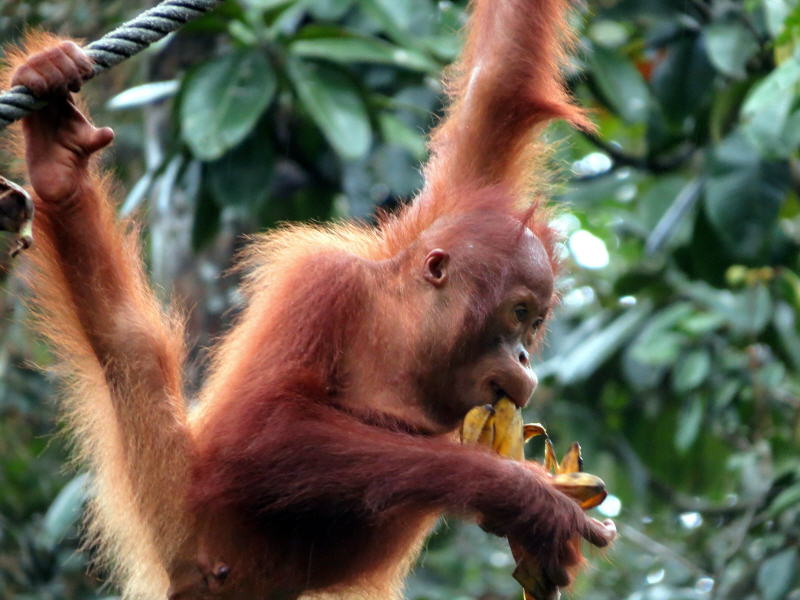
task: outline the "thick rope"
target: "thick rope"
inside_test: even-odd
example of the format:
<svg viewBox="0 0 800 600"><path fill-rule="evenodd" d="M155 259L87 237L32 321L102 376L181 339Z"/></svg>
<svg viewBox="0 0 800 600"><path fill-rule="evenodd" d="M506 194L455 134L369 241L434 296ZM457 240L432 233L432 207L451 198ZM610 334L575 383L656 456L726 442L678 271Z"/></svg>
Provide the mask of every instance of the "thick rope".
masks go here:
<svg viewBox="0 0 800 600"><path fill-rule="evenodd" d="M222 0L164 0L156 6L144 12L85 47L85 51L94 62L95 75L111 68L179 28L186 23L202 15L220 4ZM13 122L46 105L46 102L36 99L25 86L16 86L0 95L0 131Z"/></svg>

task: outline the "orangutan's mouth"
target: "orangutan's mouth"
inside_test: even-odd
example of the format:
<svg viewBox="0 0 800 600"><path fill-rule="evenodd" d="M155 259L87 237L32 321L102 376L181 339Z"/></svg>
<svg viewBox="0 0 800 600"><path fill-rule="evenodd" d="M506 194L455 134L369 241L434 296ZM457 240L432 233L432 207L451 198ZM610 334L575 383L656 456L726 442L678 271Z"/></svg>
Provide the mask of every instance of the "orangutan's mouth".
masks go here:
<svg viewBox="0 0 800 600"><path fill-rule="evenodd" d="M525 400L517 398L510 394L495 381L490 381L489 383L493 396L491 404L494 405L502 398L507 398L518 408L522 408L525 404Z"/></svg>

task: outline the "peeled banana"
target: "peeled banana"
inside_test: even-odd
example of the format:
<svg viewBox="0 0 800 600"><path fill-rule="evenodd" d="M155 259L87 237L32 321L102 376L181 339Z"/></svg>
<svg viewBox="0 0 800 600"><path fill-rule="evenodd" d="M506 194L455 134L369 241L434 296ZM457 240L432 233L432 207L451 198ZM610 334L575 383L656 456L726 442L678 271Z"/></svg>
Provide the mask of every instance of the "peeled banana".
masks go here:
<svg viewBox="0 0 800 600"><path fill-rule="evenodd" d="M479 406L468 412L462 423L461 438L462 443L474 443L490 447L502 456L515 460L524 461L524 443L536 436L545 436L544 461L545 469L553 474L553 486L574 500L585 510L596 506L604 500L607 494L604 482L599 477L582 472L583 463L580 446L577 442L573 443L560 462L545 428L540 423L523 424L521 412L510 399L502 397L496 403ZM520 547L510 541L512 553L517 561L517 567L513 575L523 588L525 600L556 600L560 595L558 590L547 584L536 561Z"/></svg>

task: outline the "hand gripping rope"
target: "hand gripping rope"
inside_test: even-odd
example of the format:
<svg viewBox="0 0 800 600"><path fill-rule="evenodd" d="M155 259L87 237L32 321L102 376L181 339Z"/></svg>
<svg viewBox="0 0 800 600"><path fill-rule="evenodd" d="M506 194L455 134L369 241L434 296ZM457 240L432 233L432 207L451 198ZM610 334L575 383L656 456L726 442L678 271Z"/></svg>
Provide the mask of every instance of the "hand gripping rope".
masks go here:
<svg viewBox="0 0 800 600"><path fill-rule="evenodd" d="M222 0L164 0L154 7L142 13L84 48L87 54L94 62L95 75L113 67L179 28L186 23L199 17L220 4ZM30 113L43 107L46 103L34 97L25 86L16 86L8 91L0 94L0 130Z"/></svg>
<svg viewBox="0 0 800 600"><path fill-rule="evenodd" d="M222 0L164 0L154 7L142 13L84 48L88 56L94 61L94 75L113 67L179 28L186 23L201 16L221 3ZM31 245L33 240L32 225L34 213L34 203L25 189L0 176L0 230L17 234L16 246L11 249L11 257L15 256ZM38 100L25 86L16 86L0 95L0 130L46 105L46 101Z"/></svg>

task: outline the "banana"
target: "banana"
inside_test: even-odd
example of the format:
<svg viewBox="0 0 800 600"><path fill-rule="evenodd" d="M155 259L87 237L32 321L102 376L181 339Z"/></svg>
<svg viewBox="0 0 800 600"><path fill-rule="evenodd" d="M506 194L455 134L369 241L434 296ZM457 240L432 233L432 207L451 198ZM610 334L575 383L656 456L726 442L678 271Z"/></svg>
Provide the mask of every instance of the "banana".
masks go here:
<svg viewBox="0 0 800 600"><path fill-rule="evenodd" d="M525 553L523 549L514 543L509 542L514 557L518 565L512 575L523 589L523 600L558 600L560 597L560 591L555 587L544 583L546 580L541 571L537 562Z"/></svg>
<svg viewBox="0 0 800 600"><path fill-rule="evenodd" d="M545 458L546 467L554 473L553 480L553 485L560 491L573 499L585 510L592 508L600 504L607 495L604 481L596 476L582 471L583 467L583 462L580 445L575 441L559 463L556 458L555 453L548 439L546 443Z"/></svg>
<svg viewBox="0 0 800 600"><path fill-rule="evenodd" d="M487 423L495 412L494 406L487 404L485 405L476 407L469 411L462 422L460 436L462 443L479 443L480 445L491 445L491 442L486 444L484 439L481 439L486 429L492 430L492 427L486 427Z"/></svg>
<svg viewBox="0 0 800 600"><path fill-rule="evenodd" d="M558 471L559 465L552 442L548 436L545 440L544 451L544 465L546 470L555 474Z"/></svg>
<svg viewBox="0 0 800 600"><path fill-rule="evenodd" d="M495 404L495 414L493 419L494 433L493 449L502 456L519 461L524 461L524 439L522 433L524 427L521 412L508 398L502 398Z"/></svg>
<svg viewBox="0 0 800 600"><path fill-rule="evenodd" d="M564 456L556 472L559 473L570 473L582 471L583 463L580 446L578 442L574 442L570 447L568 451Z"/></svg>
<svg viewBox="0 0 800 600"><path fill-rule="evenodd" d="M556 474L553 478L553 485L560 491L574 500L585 510L593 508L603 502L607 494L603 480L596 476L588 473L578 472L572 472L570 473L562 473Z"/></svg>
<svg viewBox="0 0 800 600"><path fill-rule="evenodd" d="M543 436L548 437L547 431L542 424L538 423L531 423L523 425L523 438L525 442L526 442L535 437L543 435Z"/></svg>
<svg viewBox="0 0 800 600"><path fill-rule="evenodd" d="M491 448L500 455L515 460L524 461L524 444L533 437L544 436L544 468L553 474L553 485L560 491L574 500L585 510L595 507L603 501L607 494L604 482L598 477L582 471L583 465L580 446L577 442L573 443L560 463L545 427L538 423L523 424L521 412L508 398L502 397L493 405L478 406L467 413L462 424L461 433L461 443L475 443ZM560 592L546 581L536 561L514 542L508 541L517 564L513 575L523 588L525 600L558 600Z"/></svg>
<svg viewBox="0 0 800 600"><path fill-rule="evenodd" d="M496 425L494 421L494 412L492 412L482 430L481 431L477 441L478 444L487 447L494 448L495 444L496 429Z"/></svg>

